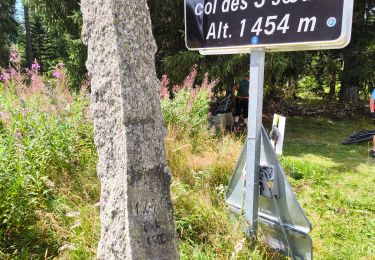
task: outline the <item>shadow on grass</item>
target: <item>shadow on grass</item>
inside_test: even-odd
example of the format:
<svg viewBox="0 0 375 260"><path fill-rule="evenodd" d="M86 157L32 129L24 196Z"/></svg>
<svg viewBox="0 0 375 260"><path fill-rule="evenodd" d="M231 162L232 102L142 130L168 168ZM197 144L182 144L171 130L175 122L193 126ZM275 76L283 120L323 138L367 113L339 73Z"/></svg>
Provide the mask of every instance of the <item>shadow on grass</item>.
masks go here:
<svg viewBox="0 0 375 260"><path fill-rule="evenodd" d="M285 153L286 157L294 157L299 158L308 163L311 163L322 166L319 169L337 173L344 172L356 171L358 166L367 162L369 157L368 152L370 143L357 144L353 145L341 145L341 142L355 132L365 129L369 130L375 128L369 121L364 119L339 121L333 121L328 119L316 118L292 118L288 120L285 148Z"/></svg>
<svg viewBox="0 0 375 260"><path fill-rule="evenodd" d="M58 256L58 252L59 246L52 232L39 230L41 229L35 226L31 227L29 226L17 232L17 234L12 234L12 232L8 232L6 235L1 229L0 248L0 259L52 259Z"/></svg>

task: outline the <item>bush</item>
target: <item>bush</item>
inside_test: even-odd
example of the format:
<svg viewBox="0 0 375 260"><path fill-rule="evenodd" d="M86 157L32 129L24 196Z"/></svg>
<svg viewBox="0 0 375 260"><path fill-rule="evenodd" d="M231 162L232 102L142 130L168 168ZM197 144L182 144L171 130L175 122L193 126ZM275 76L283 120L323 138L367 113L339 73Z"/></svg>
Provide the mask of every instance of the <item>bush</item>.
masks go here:
<svg viewBox="0 0 375 260"><path fill-rule="evenodd" d="M92 169L96 162L96 155L92 136L93 129L88 110L88 99L84 91L80 94L71 94L65 79L65 68L61 64L58 66L59 74L55 73L56 79L50 79L47 83L39 73L39 65L35 62L30 70L22 70L17 64L2 74L8 73L0 84L0 231L0 254L19 256L26 250L30 256L34 253L41 254L48 248L50 254L56 254L60 246L58 240L51 238L55 235L44 220L50 213L63 214L70 208L59 192L61 182L66 185L76 179L75 173L82 173L82 178L87 177L83 175L88 167ZM96 186L92 192L85 190L96 200L98 195ZM78 192L85 186L81 184L76 187ZM68 182L64 183L66 176L70 176Z"/></svg>
<svg viewBox="0 0 375 260"><path fill-rule="evenodd" d="M182 135L188 134L192 141L194 146L197 142L198 134L201 130L205 130L208 128L209 106L211 101L213 88L220 82L216 79L210 80L207 72L201 85L195 85L197 73L197 66L195 65L189 74L181 85L175 85L172 89L168 89L169 80L165 74L163 77L160 89L162 109L163 116L166 123L169 128L178 128L179 138ZM171 91L173 95L169 95Z"/></svg>

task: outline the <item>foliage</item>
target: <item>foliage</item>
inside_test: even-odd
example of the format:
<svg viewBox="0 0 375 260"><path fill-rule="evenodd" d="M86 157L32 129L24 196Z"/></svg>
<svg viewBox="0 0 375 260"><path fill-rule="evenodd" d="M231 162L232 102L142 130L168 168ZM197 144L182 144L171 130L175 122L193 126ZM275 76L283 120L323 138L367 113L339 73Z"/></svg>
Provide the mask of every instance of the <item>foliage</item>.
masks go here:
<svg viewBox="0 0 375 260"><path fill-rule="evenodd" d="M40 77L38 64L34 63L30 73L13 66L16 71L0 87L1 108L0 147L0 197L2 201L0 213L0 259L33 259L48 258L71 259L87 259L94 258L100 231L99 224L99 210L95 206L99 198L99 182L95 170L97 158L93 141L93 126L87 109L88 101L85 95L70 94L64 66L59 64L52 75L55 79ZM374 204L371 196L374 184L374 169L372 159L368 158L366 145L343 147L338 143L354 131L372 126L364 120L334 122L328 119L294 118L289 120L284 155L281 160L302 205L313 224L314 254L317 259L341 258L345 259L372 258L374 254L370 239L374 236L373 217ZM166 122L170 122L166 143L167 159L173 174L172 194L175 211L176 228L180 238L181 259L281 259L260 242L255 246L243 236L241 224L229 216L224 200L225 190L245 139L231 135L214 136L209 133L203 123L193 136L184 134L187 128L180 128L187 119L181 117L177 123L174 117L168 117L169 112L183 117L183 112L177 107L169 106L170 111L166 114ZM191 98L197 72L195 66L180 86L175 98L180 94ZM161 92L164 102L177 102L168 98L169 91L164 88L169 85L167 77L163 77ZM208 90L204 89L201 104L197 105L197 111L205 111ZM12 53L13 61L19 62L20 57ZM207 113L191 112L201 116L206 119ZM193 138L198 138L199 142L192 143Z"/></svg>
<svg viewBox="0 0 375 260"><path fill-rule="evenodd" d="M59 42L58 34L54 31L48 28L43 22L42 17L34 14L31 18L31 24L32 44L33 58L38 60L41 66L41 70L44 72L50 71L60 60L62 55L61 51L63 47L61 42Z"/></svg>
<svg viewBox="0 0 375 260"><path fill-rule="evenodd" d="M249 64L249 55L235 55L231 56L227 55L219 56L203 56L195 52L185 51L181 51L173 55L168 56L163 59L163 69L169 72L169 75L173 84L176 84L180 78L182 78L193 64L198 64L200 67L202 72L196 76L199 81L203 80L204 76L203 72L207 72L213 76L220 79L219 90L226 90L230 92L233 86L241 81L248 70Z"/></svg>
<svg viewBox="0 0 375 260"><path fill-rule="evenodd" d="M21 70L18 56L13 73L0 86L0 109L1 113L0 130L0 258L15 257L39 258L57 254L59 249L62 253L65 244L71 239L77 239L75 233L83 237L80 230L84 223L77 217L76 222L72 223L73 219L68 213L81 201L94 204L98 198L98 186L90 186L89 179L96 179L95 169L96 157L92 134L93 128L88 116L88 100L84 91L79 95L72 95L67 87L67 83L63 66L59 65L54 74L56 79L52 79L46 84L39 72L40 68L39 64L34 63L31 70ZM66 186L78 196L68 198L69 193L62 193ZM69 231L69 227L62 229L59 225L77 225ZM88 206L83 205L81 211L84 218L84 209ZM81 249L76 244L77 252Z"/></svg>
<svg viewBox="0 0 375 260"><path fill-rule="evenodd" d="M8 59L8 55L10 44L16 40L17 30L17 24L14 17L15 11L15 0L2 0L0 3L0 8L1 12L0 19L0 66L7 66Z"/></svg>
<svg viewBox="0 0 375 260"><path fill-rule="evenodd" d="M298 82L306 77L315 79L312 86L308 86L310 90L324 98L328 95L331 100L337 99L336 93L340 91L340 101L344 101L344 105L359 105L359 96L362 92L362 100L366 98L375 76L373 60L374 56L375 28L374 0L355 1L354 12L352 42L347 48L341 50L320 51L305 53L287 53L267 54L265 77L266 93L269 97L298 99L298 91L305 91L300 88ZM205 71L216 77L220 78L221 82L218 88L230 91L233 85L239 82L248 71L249 65L248 55L202 56L195 52L190 52L184 47L183 26L183 2L170 0L164 5L160 5L157 1L149 0L154 31L159 47L157 62L159 76L169 71L169 77L174 85L185 74L193 64L197 64ZM201 80L203 76L202 72L197 78Z"/></svg>
<svg viewBox="0 0 375 260"><path fill-rule="evenodd" d="M262 242L255 248L250 245L250 241L246 240L241 225L230 218L224 199L225 188L229 181L233 168L241 149L241 140L229 135L218 138L202 139L198 154L190 144L189 138L178 139L179 132L170 130L166 140L168 164L171 168L173 175L172 194L175 211L176 228L180 239L179 244L181 259L272 259L273 254L268 254L267 250ZM204 136L208 134L202 131L199 134Z"/></svg>
<svg viewBox="0 0 375 260"><path fill-rule="evenodd" d="M161 87L161 93L162 101L161 101L163 116L168 127L177 127L180 131L180 133L188 133L192 138L196 137L200 130L208 128L209 105L212 97L212 89L218 84L218 80L214 79L210 82L208 73L207 72L201 85L195 85L196 78L198 73L197 66L194 65L190 73L185 79L181 86L175 85L172 90L173 94L173 98L169 98L169 89L168 91L169 80L165 74L163 77Z"/></svg>
<svg viewBox="0 0 375 260"><path fill-rule="evenodd" d="M373 67L370 67L371 61L371 55L369 56L368 50L373 48L375 41L375 11L374 13L375 4L375 0L362 0L360 1L355 1L354 8L353 27L352 40L349 46L341 51L341 56L344 63L344 67L340 75L342 86L340 93L341 100L356 106L358 105L359 91L364 90L368 83L373 81L374 79Z"/></svg>
<svg viewBox="0 0 375 260"><path fill-rule="evenodd" d="M374 0L355 1L353 31L352 41L347 49L336 51L323 51L304 53L269 54L267 58L265 83L267 87L266 94L270 97L298 99L298 91L305 91L297 83L307 77L316 79L308 88L323 98L328 94L331 100L337 99L336 93L340 92L341 101L345 101L345 105L358 105L358 98L366 98L374 80L373 64L375 35ZM173 85L187 73L193 64L198 64L202 70L197 77L197 81L203 81L205 71L220 79L219 89L230 92L233 86L240 81L248 71L248 55L204 56L186 50L184 40L183 2L172 0L165 1L161 4L155 0L147 0L153 23L153 31L159 48L156 56L157 72L160 77L168 71L170 79ZM73 87L77 90L86 75L85 63L87 51L81 40L80 34L82 25L82 18L78 0L51 1L43 0L28 0L24 2L30 7L30 12L34 25L34 46L35 58L39 59L43 71L49 71L57 61L64 61ZM0 42L2 57L0 57L3 66L7 66L4 54L10 42L15 40L16 30L16 24L14 20L14 0L6 0L1 3L3 12L0 22ZM21 50L25 49L25 43L21 32L21 38L18 42L21 46Z"/></svg>
<svg viewBox="0 0 375 260"><path fill-rule="evenodd" d="M78 0L28 0L32 13L35 52L42 65L35 61L30 69L22 69L19 55L12 49L9 69L5 51L15 36L14 1L6 0L0 3L3 13L0 17L0 49L5 68L0 71L0 207L0 259L39 259L43 258L88 259L95 257L96 244L100 233L98 203L100 186L95 171L97 157L93 139L93 127L88 109L88 100L85 87L81 94L71 94L72 83L77 90L85 74L86 49L80 39L81 18ZM220 77L222 89L229 89L248 71L249 55L206 57L185 50L183 39L183 1L169 0L165 2L149 0L155 35L159 46L157 61L159 76L169 71L169 75L162 78L161 90L163 114L169 130L166 140L167 159L174 176L172 190L177 231L180 238L181 259L279 259L278 255L268 251L264 244L254 247L243 235L241 225L229 217L224 200L225 189L243 144L243 138L230 135L216 136L207 131L208 106L212 89L219 82L214 79ZM315 256L319 259L372 259L375 254L371 240L374 236L374 203L371 196L374 188L374 167L365 145L346 147L339 145L339 141L356 131L373 126L361 119L337 122L322 118L294 118L289 120L284 155L281 161L303 207L312 222ZM356 1L353 41L347 50L306 53L268 54L266 68L266 93L270 96L295 98L308 90L316 93L315 97L324 97L328 91L333 97L342 84L359 86L357 90L368 91L374 76L375 57L374 36L374 0ZM199 64L200 73L195 66L191 69L192 64ZM49 72L41 74L40 67ZM190 72L183 82L178 81ZM65 64L54 65L64 59Z"/></svg>
<svg viewBox="0 0 375 260"><path fill-rule="evenodd" d="M59 61L63 61L66 66L71 84L74 90L78 90L81 84L85 80L86 74L85 64L87 57L87 49L81 39L82 17L80 10L79 1L69 0L63 1L29 0L25 2L30 7L32 24L32 36L34 57L41 61L43 71L49 71ZM26 41L21 41L22 49L26 45Z"/></svg>
<svg viewBox="0 0 375 260"><path fill-rule="evenodd" d="M164 58L174 55L181 51L185 50L184 35L183 29L184 27L184 18L183 20L184 12L184 1L168 0L164 0L162 3L157 0L147 0L150 11L150 15L152 20L153 29L153 33L158 46L158 51L156 55L157 73L161 76L167 71L171 71L164 67L163 62ZM189 69L189 68L179 77L175 79L181 79ZM187 63L189 67L195 62ZM172 78L173 83L175 78Z"/></svg>

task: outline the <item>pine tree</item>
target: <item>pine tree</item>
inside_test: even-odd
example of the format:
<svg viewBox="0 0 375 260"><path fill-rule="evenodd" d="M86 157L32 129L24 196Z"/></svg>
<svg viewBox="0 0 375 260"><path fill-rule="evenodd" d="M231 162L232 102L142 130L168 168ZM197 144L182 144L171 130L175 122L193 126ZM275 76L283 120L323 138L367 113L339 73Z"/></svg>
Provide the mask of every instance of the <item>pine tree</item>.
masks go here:
<svg viewBox="0 0 375 260"><path fill-rule="evenodd" d="M1 12L0 17L0 66L7 66L9 61L8 62L9 47L12 42L15 42L17 34L17 24L14 17L15 13L15 0L0 0L0 8Z"/></svg>

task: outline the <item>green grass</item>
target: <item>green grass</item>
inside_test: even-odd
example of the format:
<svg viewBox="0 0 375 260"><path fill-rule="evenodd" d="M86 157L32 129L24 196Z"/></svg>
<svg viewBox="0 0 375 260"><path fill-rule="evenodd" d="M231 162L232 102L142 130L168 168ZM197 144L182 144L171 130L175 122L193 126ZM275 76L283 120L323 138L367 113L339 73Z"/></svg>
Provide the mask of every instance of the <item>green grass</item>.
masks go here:
<svg viewBox="0 0 375 260"><path fill-rule="evenodd" d="M312 236L314 247L314 258L319 259L375 259L375 211L374 195L375 181L375 159L368 157L369 144L344 146L339 143L354 132L364 129L374 129L375 127L366 119L335 121L324 118L288 118L284 156L280 159L300 202L313 226ZM177 225L181 239L180 244L181 254L188 259L229 259L235 246L241 239L239 227L230 223L223 200L222 192L226 186L242 146L242 140L232 136L223 136L200 142L206 151L196 154L186 146L186 140L179 144L172 136L173 150L168 150L169 162L175 175L174 194L179 199L175 200ZM269 251L260 243L257 248L248 245L237 255L236 259L261 258L281 258ZM186 233L186 225L190 228L191 233ZM221 227L215 227L219 222Z"/></svg>
<svg viewBox="0 0 375 260"><path fill-rule="evenodd" d="M0 104L2 114L0 128L0 259L94 259L100 230L98 202L100 186L96 174L96 153L93 141L93 129L91 121L86 118L87 100L75 95L72 103L60 100L61 96L49 96L39 93L20 98L14 90L0 85ZM355 131L375 128L365 119L334 121L326 119L288 118L287 131L284 155L281 160L299 200L313 225L314 256L318 259L375 259L375 205L374 201L375 177L375 160L368 157L368 145L341 146L339 142ZM179 244L181 259L277 259L281 257L269 250L262 242L251 245L244 237L241 226L229 215L224 200L224 194L243 144L244 138L230 135L214 136L206 131L196 131L193 142L191 133L184 134L177 129L170 128L166 141L167 159L173 173L172 196L175 208L176 228L180 238ZM26 114L21 110L26 107Z"/></svg>
<svg viewBox="0 0 375 260"><path fill-rule="evenodd" d="M98 200L99 186L95 171L96 159L96 154L93 142L93 127L91 121L86 119L85 110L88 104L87 99L74 95L74 102L68 102L62 94L57 92L47 95L39 93L23 92L12 85L5 87L0 84L0 110L1 114L0 123L0 259L7 259L19 258L24 259L32 259L51 258L58 255L63 259L68 250L63 250L65 245L75 244L75 250L69 251L69 259L73 256L94 256L98 232L98 209L93 206ZM80 212L78 217L70 217L66 215L73 211Z"/></svg>
<svg viewBox="0 0 375 260"><path fill-rule="evenodd" d="M347 120L337 122L326 119L293 118L288 120L285 150L285 154L281 160L301 203L313 225L312 237L314 242L314 254L316 259L375 259L375 203L374 199L375 179L375 159L368 156L369 144L344 146L339 143L355 131L365 129L369 130L375 128L367 119Z"/></svg>

